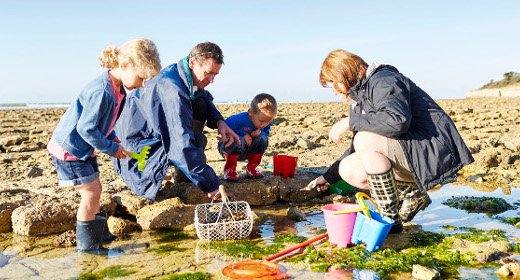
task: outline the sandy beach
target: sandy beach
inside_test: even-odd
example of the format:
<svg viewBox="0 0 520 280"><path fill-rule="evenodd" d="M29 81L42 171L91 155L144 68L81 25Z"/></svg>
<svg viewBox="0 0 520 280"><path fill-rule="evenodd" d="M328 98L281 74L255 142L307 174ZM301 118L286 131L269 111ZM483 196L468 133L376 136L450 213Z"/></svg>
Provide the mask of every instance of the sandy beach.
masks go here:
<svg viewBox="0 0 520 280"><path fill-rule="evenodd" d="M520 98L476 98L470 99L438 100L443 109L449 113L474 156L475 162L460 173L457 183L469 185L477 185L482 188L491 189L499 187L520 187L520 171ZM0 175L1 184L0 190L14 187L29 188L36 192L43 192L47 189L54 189L57 185L57 178L46 149L46 145L54 128L65 109L38 109L34 110L0 110L0 163L3 171ZM348 115L348 103L299 103L281 104L278 116L274 121L269 147L262 161L262 165L272 165L272 154L278 153L298 156L298 167L326 167L342 154L350 142L348 136L342 144L337 145L328 141L328 132L333 124L342 117ZM124 188L111 166L109 159L106 155L100 154L99 159L102 180L106 188ZM224 161L216 150L217 143L216 131L206 130L209 142L206 151L209 164L221 175ZM219 109L225 117L247 109L246 105L218 105Z"/></svg>

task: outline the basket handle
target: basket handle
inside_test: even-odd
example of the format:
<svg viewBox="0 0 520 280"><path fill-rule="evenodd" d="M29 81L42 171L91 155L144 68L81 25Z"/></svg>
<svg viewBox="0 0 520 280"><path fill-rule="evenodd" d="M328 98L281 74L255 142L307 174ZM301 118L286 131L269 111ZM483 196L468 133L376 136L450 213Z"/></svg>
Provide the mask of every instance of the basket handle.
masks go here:
<svg viewBox="0 0 520 280"><path fill-rule="evenodd" d="M227 194L225 190L225 187L222 185L220 185L219 188L219 192L221 196L221 201L225 203L229 202L229 199Z"/></svg>

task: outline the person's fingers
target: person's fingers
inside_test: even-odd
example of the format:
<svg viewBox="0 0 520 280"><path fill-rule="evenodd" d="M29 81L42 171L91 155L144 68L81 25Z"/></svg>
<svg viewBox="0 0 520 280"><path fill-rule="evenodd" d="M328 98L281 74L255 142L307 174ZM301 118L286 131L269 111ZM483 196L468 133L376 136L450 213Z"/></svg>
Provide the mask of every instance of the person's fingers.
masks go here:
<svg viewBox="0 0 520 280"><path fill-rule="evenodd" d="M319 186L315 189L319 192L323 192L327 190L328 189L328 185L324 184L322 185L317 185Z"/></svg>
<svg viewBox="0 0 520 280"><path fill-rule="evenodd" d="M228 137L227 142L224 147L227 148L233 144L234 143L234 139L233 138L229 138Z"/></svg>
<svg viewBox="0 0 520 280"><path fill-rule="evenodd" d="M305 190L309 190L313 189L316 185L316 179L312 181L303 189Z"/></svg>

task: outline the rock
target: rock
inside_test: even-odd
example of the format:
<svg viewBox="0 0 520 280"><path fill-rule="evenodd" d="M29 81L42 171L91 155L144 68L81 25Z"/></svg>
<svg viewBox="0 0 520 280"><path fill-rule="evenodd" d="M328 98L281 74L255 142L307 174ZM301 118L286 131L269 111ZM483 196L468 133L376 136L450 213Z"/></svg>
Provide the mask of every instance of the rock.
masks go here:
<svg viewBox="0 0 520 280"><path fill-rule="evenodd" d="M142 228L144 230L158 229L165 228L176 230L184 230L184 228L194 223L194 211L195 207L192 205L186 205L178 198L172 198L153 204L144 207L139 210L137 214L137 222Z"/></svg>
<svg viewBox="0 0 520 280"><path fill-rule="evenodd" d="M232 184L227 184L226 187L228 194L233 200L240 201L245 201L254 206L270 205L275 203L278 199L279 195L279 187L276 182L279 182L280 177L265 175L263 178L254 180L250 179L242 180L238 183Z"/></svg>
<svg viewBox="0 0 520 280"><path fill-rule="evenodd" d="M520 276L520 264L518 263L507 263L505 264L495 272L497 274L504 277L512 276L516 278L513 279L517 279L516 277Z"/></svg>
<svg viewBox="0 0 520 280"><path fill-rule="evenodd" d="M141 208L142 208L153 203L153 201L144 198L134 194L130 191L126 191L115 195L112 198L115 203L120 206L129 213L135 216Z"/></svg>
<svg viewBox="0 0 520 280"><path fill-rule="evenodd" d="M30 204L25 206L19 207L12 212L12 221L13 231L17 234L29 236L39 236L65 232L66 231L75 228L76 222L76 217L77 205L63 201L59 201L55 199L50 200L48 199L36 204Z"/></svg>
<svg viewBox="0 0 520 280"><path fill-rule="evenodd" d="M498 153L495 151L484 156L483 161L483 163L486 168L497 167L499 166Z"/></svg>
<svg viewBox="0 0 520 280"><path fill-rule="evenodd" d="M30 167L29 171L24 175L28 178L33 178L38 177L43 175L43 169L36 167L32 166L34 167Z"/></svg>
<svg viewBox="0 0 520 280"><path fill-rule="evenodd" d="M279 177L277 185L279 186L279 198L287 202L305 202L318 197L319 194L316 189L306 190L304 188L314 177L310 174L305 173L301 172L297 172L297 175L293 178L284 179Z"/></svg>
<svg viewBox="0 0 520 280"><path fill-rule="evenodd" d="M288 218L294 221L301 221L305 219L305 214L297 207L296 207L292 206L294 207L289 207L287 210L287 214L286 214Z"/></svg>
<svg viewBox="0 0 520 280"><path fill-rule="evenodd" d="M25 205L29 203L30 196L27 190L15 189L14 190L4 191L0 193L0 233L10 232L12 228L11 221L12 212L17 208Z"/></svg>
<svg viewBox="0 0 520 280"><path fill-rule="evenodd" d="M141 228L138 223L128 220L117 217L112 216L108 218L107 223L109 229L112 234L119 235L125 234L140 230Z"/></svg>
<svg viewBox="0 0 520 280"><path fill-rule="evenodd" d="M243 179L235 183L223 182L226 188L226 191L231 201L245 201L254 206L269 205L273 204L278 200L279 188L278 184L282 177L276 177L265 174L263 178L254 180L252 179ZM188 204L198 204L211 202L207 195L191 183L179 183L175 185L179 191L177 196L183 201Z"/></svg>
<svg viewBox="0 0 520 280"><path fill-rule="evenodd" d="M7 147L21 144L22 142L27 140L29 139L28 137L24 137L17 135L13 136L10 136L0 139L0 146Z"/></svg>
<svg viewBox="0 0 520 280"><path fill-rule="evenodd" d="M463 240L455 238L449 238L452 242L451 248L458 250L462 253L473 253L477 262L481 263L485 263L497 260L508 253L512 245L507 241L499 241L499 240L477 243L467 240Z"/></svg>
<svg viewBox="0 0 520 280"><path fill-rule="evenodd" d="M441 275L440 274L437 270L430 268L422 266L423 265L413 264L412 276L416 279L428 280L437 278Z"/></svg>
<svg viewBox="0 0 520 280"><path fill-rule="evenodd" d="M168 189L166 189L166 184L163 193L159 198L158 196L158 201L166 200L170 199L175 196L181 199L184 203L189 204L193 204L208 203L211 201L204 192L191 183L179 182L181 183L173 183L169 185ZM229 190L226 186L226 191L228 191L229 196ZM223 184L227 184L224 181Z"/></svg>
<svg viewBox="0 0 520 280"><path fill-rule="evenodd" d="M265 213L252 211L253 220L254 226L257 226L262 224L268 219L268 215L266 214Z"/></svg>
<svg viewBox="0 0 520 280"><path fill-rule="evenodd" d="M303 149L310 150L312 150L314 148L314 144L309 140L301 138L298 138L297 142L296 143L297 146Z"/></svg>
<svg viewBox="0 0 520 280"><path fill-rule="evenodd" d="M53 246L58 247L69 247L76 246L76 234L74 230L68 230L57 237L53 242Z"/></svg>
<svg viewBox="0 0 520 280"><path fill-rule="evenodd" d="M520 138L511 138L513 139L508 139L503 141L504 146L508 149L514 152L520 152Z"/></svg>

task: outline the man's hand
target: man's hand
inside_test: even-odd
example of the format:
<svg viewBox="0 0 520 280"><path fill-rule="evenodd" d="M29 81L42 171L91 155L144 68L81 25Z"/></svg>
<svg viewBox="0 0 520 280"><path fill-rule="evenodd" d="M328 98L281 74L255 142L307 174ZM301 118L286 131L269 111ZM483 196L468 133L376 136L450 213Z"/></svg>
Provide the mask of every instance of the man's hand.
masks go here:
<svg viewBox="0 0 520 280"><path fill-rule="evenodd" d="M114 158L123 159L131 156L130 155L119 143L118 146L119 146L117 151L113 156Z"/></svg>
<svg viewBox="0 0 520 280"><path fill-rule="evenodd" d="M236 140L237 144L240 144L240 139L238 135L222 120L219 120L217 123L219 138L218 136L218 141L226 143L225 146L226 148L233 144Z"/></svg>
<svg viewBox="0 0 520 280"><path fill-rule="evenodd" d="M218 189L212 192L207 193L208 198L213 199L217 201L220 201L221 199L221 197Z"/></svg>
<svg viewBox="0 0 520 280"><path fill-rule="evenodd" d="M212 192L207 193L208 198L210 198L216 201L222 201L222 197L221 193L225 193L225 187L222 185L220 185L219 188ZM222 202L228 202L227 198L227 194L225 195L224 196L225 200Z"/></svg>
<svg viewBox="0 0 520 280"><path fill-rule="evenodd" d="M338 144L343 140L343 134L349 131L349 117L347 117L340 120L340 121L333 125L329 133L329 140L330 140Z"/></svg>
<svg viewBox="0 0 520 280"><path fill-rule="evenodd" d="M319 176L308 184L307 186L302 189L308 191L314 189L316 189L319 193L328 189L329 184L325 179L323 176Z"/></svg>
<svg viewBox="0 0 520 280"><path fill-rule="evenodd" d="M251 135L247 134L245 136L244 134L244 139L246 142L246 146L248 147L250 146L252 142L252 138Z"/></svg>
<svg viewBox="0 0 520 280"><path fill-rule="evenodd" d="M252 132L250 134L252 138L256 138L256 137L260 136L261 132L261 130L259 129L257 129Z"/></svg>

